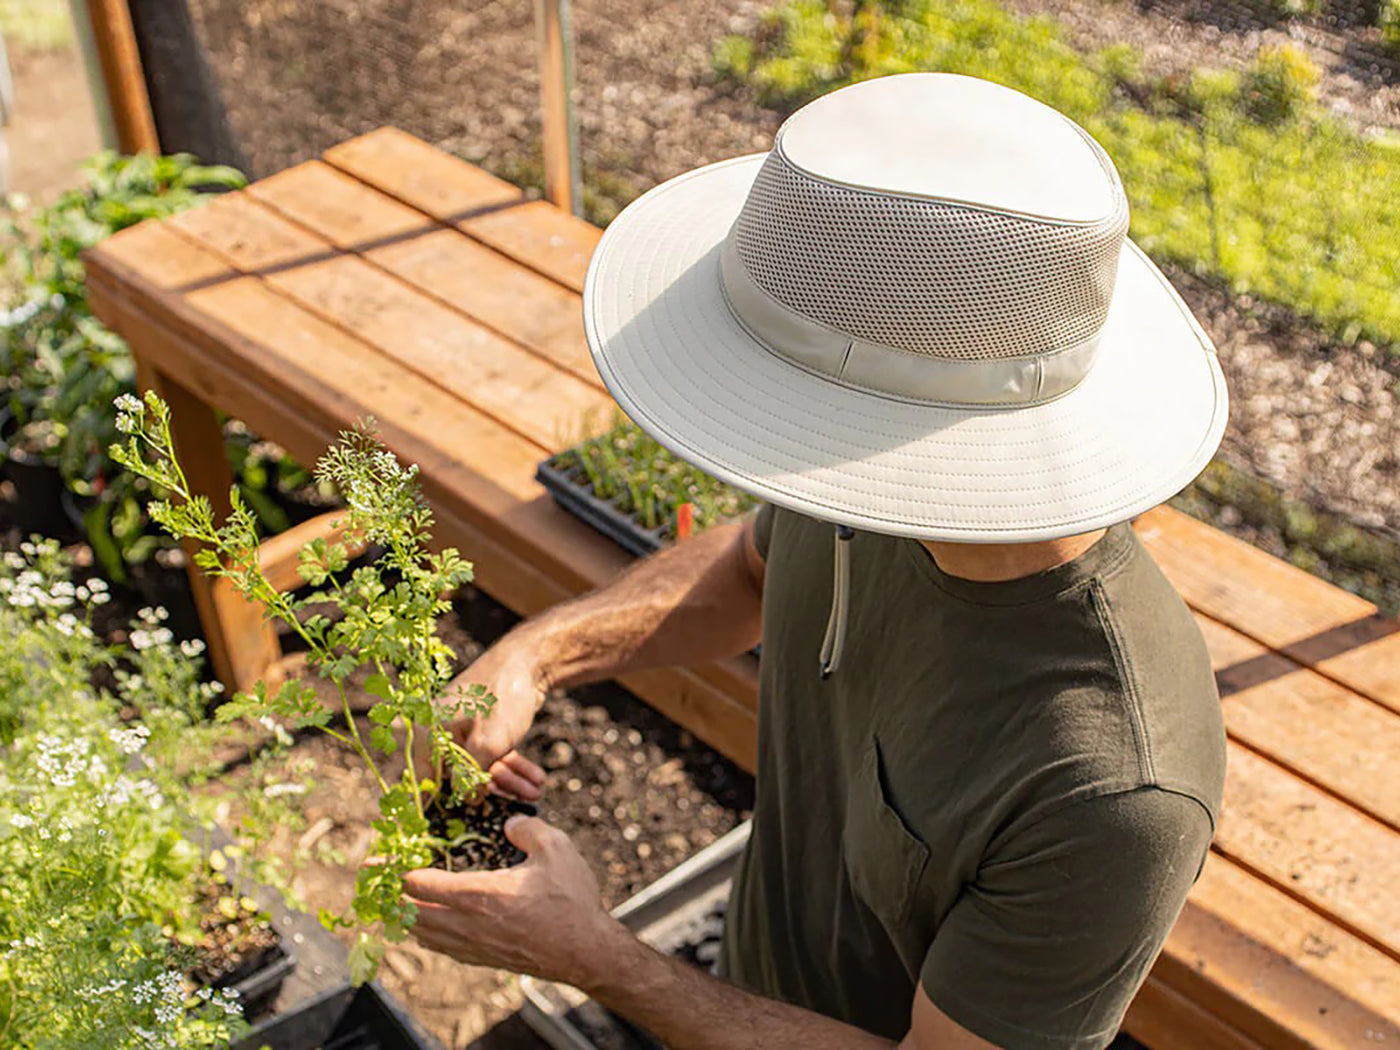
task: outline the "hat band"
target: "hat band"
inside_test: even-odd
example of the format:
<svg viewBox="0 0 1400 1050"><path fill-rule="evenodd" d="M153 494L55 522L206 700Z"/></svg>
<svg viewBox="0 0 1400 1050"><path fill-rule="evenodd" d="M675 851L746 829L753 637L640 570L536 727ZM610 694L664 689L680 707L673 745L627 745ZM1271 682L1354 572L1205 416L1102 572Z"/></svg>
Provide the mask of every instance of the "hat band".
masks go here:
<svg viewBox="0 0 1400 1050"><path fill-rule="evenodd" d="M1088 374L1098 346L1099 334L1068 347L1037 356L986 360L956 360L911 352L851 337L808 318L778 301L754 281L743 264L731 235L723 244L720 259L722 286L731 314L759 343L778 356L846 385L915 400L954 405L1028 405L1049 400L1074 388Z"/></svg>

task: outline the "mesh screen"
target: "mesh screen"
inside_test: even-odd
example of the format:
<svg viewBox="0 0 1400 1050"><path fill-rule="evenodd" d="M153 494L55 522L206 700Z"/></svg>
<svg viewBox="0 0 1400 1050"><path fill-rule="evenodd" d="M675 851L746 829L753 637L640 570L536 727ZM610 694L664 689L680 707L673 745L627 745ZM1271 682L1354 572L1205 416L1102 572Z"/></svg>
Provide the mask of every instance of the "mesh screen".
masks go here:
<svg viewBox="0 0 1400 1050"><path fill-rule="evenodd" d="M913 352L965 359L1029 356L1068 347L1096 334L1105 320L1129 213L1120 190L1116 211L1096 225L1060 225L967 207L859 191L813 178L789 165L776 150L763 165L734 230L739 255L755 282L784 305L850 336Z"/></svg>

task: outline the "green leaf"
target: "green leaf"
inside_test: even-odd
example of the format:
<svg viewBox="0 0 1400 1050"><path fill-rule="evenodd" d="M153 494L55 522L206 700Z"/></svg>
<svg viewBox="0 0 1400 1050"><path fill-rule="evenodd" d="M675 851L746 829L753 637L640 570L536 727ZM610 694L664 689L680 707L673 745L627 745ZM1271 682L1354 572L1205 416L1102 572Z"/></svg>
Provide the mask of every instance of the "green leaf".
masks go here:
<svg viewBox="0 0 1400 1050"><path fill-rule="evenodd" d="M372 744L381 751L387 754L394 754L398 748L398 741L391 729L383 726L377 726L370 731L370 739Z"/></svg>
<svg viewBox="0 0 1400 1050"><path fill-rule="evenodd" d="M373 940L368 934L361 932L348 954L351 985L358 987L373 979L377 971L384 952L384 945Z"/></svg>
<svg viewBox="0 0 1400 1050"><path fill-rule="evenodd" d="M366 692L383 700L391 700L392 687L388 677L380 673L375 673L367 677L363 687Z"/></svg>

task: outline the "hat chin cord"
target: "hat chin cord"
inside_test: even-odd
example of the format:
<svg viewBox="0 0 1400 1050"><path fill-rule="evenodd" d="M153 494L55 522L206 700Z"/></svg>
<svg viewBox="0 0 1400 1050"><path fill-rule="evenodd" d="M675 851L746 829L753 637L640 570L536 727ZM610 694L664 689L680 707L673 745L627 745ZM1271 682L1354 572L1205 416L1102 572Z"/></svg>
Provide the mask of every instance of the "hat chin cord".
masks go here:
<svg viewBox="0 0 1400 1050"><path fill-rule="evenodd" d="M838 667L844 650L848 619L850 562L849 550L854 531L849 526L835 525L833 594L829 618L820 654L820 678L825 681Z"/></svg>

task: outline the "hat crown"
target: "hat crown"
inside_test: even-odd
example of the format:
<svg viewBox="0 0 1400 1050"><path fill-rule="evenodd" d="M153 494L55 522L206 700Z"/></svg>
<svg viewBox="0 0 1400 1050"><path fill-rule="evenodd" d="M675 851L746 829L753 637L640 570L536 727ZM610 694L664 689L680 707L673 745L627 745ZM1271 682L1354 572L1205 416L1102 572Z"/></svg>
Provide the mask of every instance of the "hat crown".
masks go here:
<svg viewBox="0 0 1400 1050"><path fill-rule="evenodd" d="M965 362L1039 357L1082 348L1094 340L1107 318L1128 218L1127 202L1112 163L1093 139L1066 117L1020 93L972 78L943 74L910 74L869 81L825 96L799 111L783 126L730 233L728 283L749 282L778 309L857 343L928 357ZM905 393L898 380L890 392Z"/></svg>

